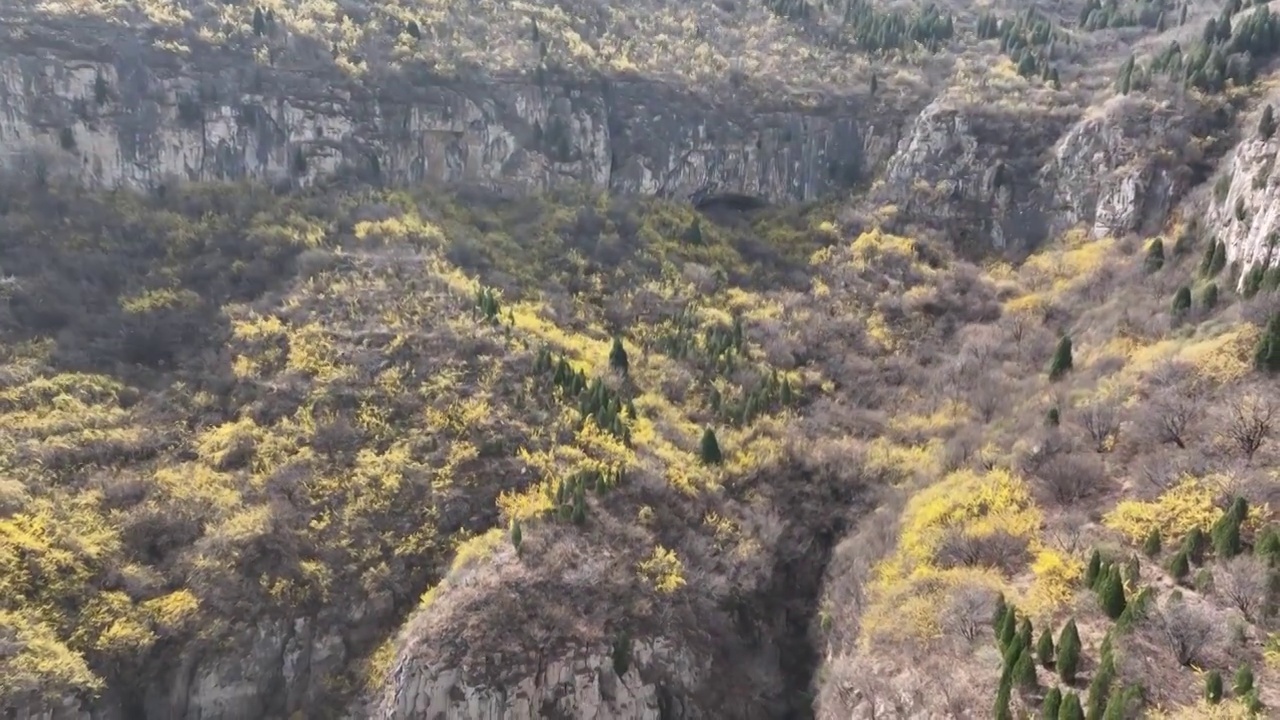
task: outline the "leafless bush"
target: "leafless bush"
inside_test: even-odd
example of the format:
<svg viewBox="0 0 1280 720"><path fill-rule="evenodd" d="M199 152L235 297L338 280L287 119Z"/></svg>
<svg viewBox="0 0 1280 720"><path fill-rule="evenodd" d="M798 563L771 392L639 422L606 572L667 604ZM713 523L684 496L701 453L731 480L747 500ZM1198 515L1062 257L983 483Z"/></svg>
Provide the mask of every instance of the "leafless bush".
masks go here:
<svg viewBox="0 0 1280 720"><path fill-rule="evenodd" d="M1073 503L1103 488L1106 483L1105 469L1099 459L1076 453L1070 453L1059 455L1042 464L1034 474L1043 489L1057 502L1065 505Z"/></svg>
<svg viewBox="0 0 1280 720"><path fill-rule="evenodd" d="M1184 450L1190 442L1193 429L1201 414L1201 399L1186 383L1159 389L1146 404L1143 411L1144 417L1143 423L1154 441L1164 444L1173 444Z"/></svg>
<svg viewBox="0 0 1280 720"><path fill-rule="evenodd" d="M986 535L976 536L954 530L947 533L937 551L937 563L943 567L974 566L984 566L996 568L1010 573L1015 572L1026 564L1029 552L1027 539L1004 532L997 532Z"/></svg>
<svg viewBox="0 0 1280 720"><path fill-rule="evenodd" d="M1019 460L1020 470L1029 475L1035 475L1043 467L1057 457L1071 452L1073 448L1069 438L1057 428L1052 428L1041 432L1029 449Z"/></svg>
<svg viewBox="0 0 1280 720"><path fill-rule="evenodd" d="M942 626L946 631L956 634L971 642L976 639L982 629L988 627L996 606L996 593L989 588L973 586L960 588L953 592L940 617Z"/></svg>
<svg viewBox="0 0 1280 720"><path fill-rule="evenodd" d="M1056 516L1052 525L1046 529L1045 536L1053 546L1064 554L1072 556L1078 555L1080 551L1084 546L1084 529L1088 521L1088 517L1078 511Z"/></svg>
<svg viewBox="0 0 1280 720"><path fill-rule="evenodd" d="M1227 412L1227 421L1224 433L1245 458L1247 464L1251 464L1254 456L1266 442L1273 431L1278 406L1272 399L1254 395L1242 395L1229 401Z"/></svg>
<svg viewBox="0 0 1280 720"><path fill-rule="evenodd" d="M1174 653L1180 664L1185 666L1195 662L1204 649L1214 640L1216 624L1214 620L1204 608L1192 604L1185 600L1170 600L1153 616L1169 647Z"/></svg>
<svg viewBox="0 0 1280 720"><path fill-rule="evenodd" d="M1266 603L1271 572L1270 568L1264 562L1253 556L1238 556L1217 567L1214 574L1216 590L1240 611L1246 620L1253 622L1258 612Z"/></svg>
<svg viewBox="0 0 1280 720"><path fill-rule="evenodd" d="M975 380L969 395L969 403L984 423L989 423L1004 408L1009 395L1008 384L1003 382L992 373L986 373Z"/></svg>
<svg viewBox="0 0 1280 720"><path fill-rule="evenodd" d="M1160 452L1142 460L1138 465L1137 475L1158 490L1162 492L1172 486L1186 471L1181 462L1167 453Z"/></svg>
<svg viewBox="0 0 1280 720"><path fill-rule="evenodd" d="M1120 431L1121 415L1118 404L1110 400L1100 400L1089 403L1080 409L1078 415L1080 424L1085 430L1096 452L1103 453L1113 448Z"/></svg>

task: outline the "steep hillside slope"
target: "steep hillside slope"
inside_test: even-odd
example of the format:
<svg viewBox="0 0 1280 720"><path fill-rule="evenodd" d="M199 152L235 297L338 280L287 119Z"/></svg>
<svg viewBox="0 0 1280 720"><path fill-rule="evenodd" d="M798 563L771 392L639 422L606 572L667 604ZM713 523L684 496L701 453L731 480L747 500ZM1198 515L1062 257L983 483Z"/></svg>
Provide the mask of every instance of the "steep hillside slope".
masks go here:
<svg viewBox="0 0 1280 720"><path fill-rule="evenodd" d="M1274 513L1280 327L1270 195L1275 152L1269 58L1280 45L1280 20L1265 7L1131 4L909 9L856 3L562 4L75 2L0 5L0 429L0 707L17 718L748 718L1260 716L1280 707L1280 526Z"/></svg>

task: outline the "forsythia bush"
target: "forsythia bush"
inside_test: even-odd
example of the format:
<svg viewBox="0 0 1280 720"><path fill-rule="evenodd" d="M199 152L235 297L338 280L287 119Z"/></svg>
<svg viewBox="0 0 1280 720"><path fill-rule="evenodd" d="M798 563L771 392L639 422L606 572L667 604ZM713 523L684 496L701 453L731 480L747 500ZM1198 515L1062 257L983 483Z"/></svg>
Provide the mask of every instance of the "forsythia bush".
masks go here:
<svg viewBox="0 0 1280 720"><path fill-rule="evenodd" d="M1166 539L1179 539L1196 527L1207 533L1222 514L1222 510L1214 505L1218 492L1209 479L1186 477L1153 501L1122 501L1104 517L1104 525L1123 534L1132 542L1140 543L1157 528Z"/></svg>

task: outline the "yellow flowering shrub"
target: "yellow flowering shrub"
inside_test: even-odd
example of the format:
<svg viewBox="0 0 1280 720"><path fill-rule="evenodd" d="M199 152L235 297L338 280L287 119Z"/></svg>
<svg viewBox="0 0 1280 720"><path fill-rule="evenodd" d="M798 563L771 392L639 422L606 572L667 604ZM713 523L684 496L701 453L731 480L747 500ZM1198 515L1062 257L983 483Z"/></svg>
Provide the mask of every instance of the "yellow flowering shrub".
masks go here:
<svg viewBox="0 0 1280 720"><path fill-rule="evenodd" d="M1157 528L1166 539L1180 538L1196 527L1207 533L1224 512L1214 504L1220 489L1213 481L1201 478L1185 477L1154 501L1125 500L1118 503L1115 508L1104 516L1105 526L1122 534L1132 542L1140 543Z"/></svg>

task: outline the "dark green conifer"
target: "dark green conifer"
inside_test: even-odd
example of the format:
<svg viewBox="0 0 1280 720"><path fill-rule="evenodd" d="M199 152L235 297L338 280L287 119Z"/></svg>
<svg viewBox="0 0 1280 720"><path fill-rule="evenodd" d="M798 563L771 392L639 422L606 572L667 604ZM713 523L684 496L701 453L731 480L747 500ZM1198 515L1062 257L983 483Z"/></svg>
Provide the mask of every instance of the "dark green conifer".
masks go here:
<svg viewBox="0 0 1280 720"><path fill-rule="evenodd" d="M1062 698L1061 691L1056 686L1050 688L1046 693L1042 703L1040 716L1041 720L1058 720Z"/></svg>
<svg viewBox="0 0 1280 720"><path fill-rule="evenodd" d="M1269 373L1280 372L1280 312L1276 312L1270 318L1264 332L1258 341L1254 355L1255 365L1258 370Z"/></svg>
<svg viewBox="0 0 1280 720"><path fill-rule="evenodd" d="M1070 684L1074 683L1080 660L1081 645L1080 640L1074 619L1070 619L1058 637L1056 667L1059 676L1064 683Z"/></svg>
<svg viewBox="0 0 1280 720"><path fill-rule="evenodd" d="M629 371L629 359L620 337L615 336L609 356L610 367L615 371L625 376Z"/></svg>
<svg viewBox="0 0 1280 720"><path fill-rule="evenodd" d="M518 556L521 552L522 542L522 529L519 519L514 519L511 524L510 531L510 540Z"/></svg>
<svg viewBox="0 0 1280 720"><path fill-rule="evenodd" d="M1083 579L1086 586L1093 587L1096 583L1099 577L1102 567L1102 558L1099 550L1094 549L1090 556Z"/></svg>
<svg viewBox="0 0 1280 720"><path fill-rule="evenodd" d="M1042 629L1042 633L1036 647L1037 660L1043 667L1048 668L1054 663L1054 646L1051 629L1052 628L1046 627Z"/></svg>
<svg viewBox="0 0 1280 720"><path fill-rule="evenodd" d="M1159 528L1153 528L1144 541L1143 550L1144 554L1151 558L1155 558L1161 552L1162 538Z"/></svg>
<svg viewBox="0 0 1280 720"><path fill-rule="evenodd" d="M1172 304L1172 313L1176 316L1181 316L1191 309L1192 302L1191 289L1187 286L1181 286L1176 292Z"/></svg>
<svg viewBox="0 0 1280 720"><path fill-rule="evenodd" d="M1006 614L1000 630L999 639L1001 648L1009 648L1013 643L1016 637L1017 617L1016 609L1011 606Z"/></svg>
<svg viewBox="0 0 1280 720"><path fill-rule="evenodd" d="M1073 369L1072 342L1070 336L1064 335L1059 341L1052 359L1049 371L1049 380L1057 380Z"/></svg>
<svg viewBox="0 0 1280 720"><path fill-rule="evenodd" d="M1273 108L1271 104L1267 104L1264 108L1258 126L1258 133L1260 138L1264 140L1270 140L1274 134L1276 127Z"/></svg>
<svg viewBox="0 0 1280 720"><path fill-rule="evenodd" d="M1216 704L1221 701L1223 694L1223 683L1220 673L1216 670L1212 670L1206 675L1205 686L1205 698L1208 703L1212 704Z"/></svg>
<svg viewBox="0 0 1280 720"><path fill-rule="evenodd" d="M1126 601L1123 581L1118 568L1113 565L1110 569L1100 591L1100 601L1104 610L1111 619L1118 619L1125 609Z"/></svg>
<svg viewBox="0 0 1280 720"><path fill-rule="evenodd" d="M1144 262L1144 268L1147 273L1153 273L1159 271L1163 266L1165 261L1165 257L1163 241L1159 238L1155 238L1148 246L1146 256Z"/></svg>
<svg viewBox="0 0 1280 720"><path fill-rule="evenodd" d="M1084 713L1078 695L1073 692L1068 692L1063 695L1059 710L1058 720L1085 720Z"/></svg>
<svg viewBox="0 0 1280 720"><path fill-rule="evenodd" d="M702 463L710 465L719 465L724 460L715 433L711 427L707 427L702 437L700 447Z"/></svg>
<svg viewBox="0 0 1280 720"><path fill-rule="evenodd" d="M1217 306L1219 298L1219 290L1216 282L1211 282L1205 286L1202 294L1201 305L1206 309L1211 309Z"/></svg>
<svg viewBox="0 0 1280 720"><path fill-rule="evenodd" d="M255 7L252 22L253 30L257 36L261 36L265 33L266 27L265 17L264 16L261 7Z"/></svg>
<svg viewBox="0 0 1280 720"><path fill-rule="evenodd" d="M1038 681L1031 649L1028 647L1024 647L1014 665L1013 670L1013 681L1025 692L1032 692L1038 688Z"/></svg>
<svg viewBox="0 0 1280 720"><path fill-rule="evenodd" d="M1024 617L1019 625L1017 634L1019 644L1023 647L1030 651L1033 646L1033 627L1029 618Z"/></svg>
<svg viewBox="0 0 1280 720"><path fill-rule="evenodd" d="M1233 693L1238 697L1242 698L1254 689L1254 677L1252 669L1248 664L1243 664L1237 671L1234 677L1233 688Z"/></svg>

